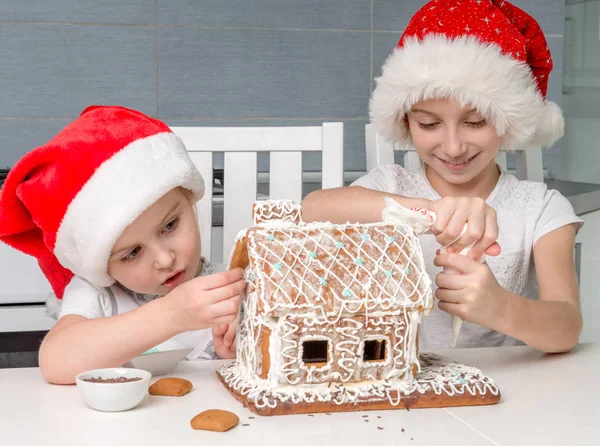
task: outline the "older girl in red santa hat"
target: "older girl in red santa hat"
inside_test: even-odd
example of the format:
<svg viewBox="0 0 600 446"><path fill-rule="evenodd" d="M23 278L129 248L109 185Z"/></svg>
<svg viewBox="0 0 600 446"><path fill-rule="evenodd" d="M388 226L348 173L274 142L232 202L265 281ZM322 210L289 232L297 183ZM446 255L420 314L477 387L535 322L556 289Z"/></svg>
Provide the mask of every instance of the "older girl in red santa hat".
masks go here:
<svg viewBox="0 0 600 446"><path fill-rule="evenodd" d="M439 0L426 3L412 18L395 49L385 62L370 101L370 118L377 130L396 145L415 150L421 161L421 169L411 172L398 165L381 165L345 188L313 192L303 202L304 221L320 220L372 222L381 220L387 196L407 208L420 207L437 213L432 235L420 236L429 275L435 278L438 305L422 323L419 342L422 348L445 348L452 338L451 316L465 321L458 342L458 347L494 346L524 343L546 352L568 351L577 343L582 323L573 254L576 233L582 223L565 197L541 183L520 180L496 166L495 158L500 148L549 146L562 136L564 124L560 108L546 99L548 77L553 65L544 34L534 19L505 0ZM458 255L464 248L472 245L469 255ZM450 245L445 253L436 252L440 247ZM478 262L487 253L487 262Z"/></svg>
<svg viewBox="0 0 600 446"><path fill-rule="evenodd" d="M166 125L139 112L121 107L93 107L89 108L48 143L26 154L11 170L0 193L0 240L36 258L55 293L47 304L59 314L58 321L45 338L40 349L39 362L42 373L49 382L62 384L73 383L76 375L85 370L120 365L171 337L194 349L187 359L235 358L235 322L244 285L241 269L214 273L213 267L201 257L201 241L194 205L204 194L204 181L190 159L182 142Z"/></svg>

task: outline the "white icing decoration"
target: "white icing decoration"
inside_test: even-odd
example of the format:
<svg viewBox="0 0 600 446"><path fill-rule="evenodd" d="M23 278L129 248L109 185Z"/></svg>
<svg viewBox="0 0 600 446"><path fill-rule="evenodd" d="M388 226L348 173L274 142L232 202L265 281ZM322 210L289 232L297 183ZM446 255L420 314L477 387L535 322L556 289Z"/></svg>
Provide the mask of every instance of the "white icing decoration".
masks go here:
<svg viewBox="0 0 600 446"><path fill-rule="evenodd" d="M475 368L452 362L447 358L432 354L421 354L420 361L422 368L414 380L368 380L355 383L329 383L279 386L275 386L267 380L246 380L240 375L237 363L233 362L223 367L220 373L225 381L231 388L245 396L259 409L267 407L274 408L280 403L290 402L294 403L307 402L333 402L339 405L343 403L388 401L392 405L398 405L403 397L408 396L415 392L424 393L432 390L436 395L444 394L450 396L468 394L473 396L498 395L499 390L494 381Z"/></svg>
<svg viewBox="0 0 600 446"><path fill-rule="evenodd" d="M332 401L338 404L355 401L387 399L397 405L402 397L416 391L423 392L430 388L440 395L476 391L497 393L497 388L488 378L464 386L446 375L447 369L479 377L479 371L459 365L431 365L432 356L417 357L417 335L422 316L433 308L431 281L426 272L418 239L413 229L403 224L376 223L370 224L293 223L282 219L291 212L300 215L299 206L278 202L262 202L260 208L260 223L238 234L238 243L243 237L250 263L243 274L247 284L241 303L236 362L222 368L221 374L230 387L244 395L258 407L275 407L278 402ZM328 340L327 364L316 366L302 362L302 343L309 340ZM385 339L386 359L363 363L363 342L370 339ZM262 371L261 331L269 329L269 371ZM385 271L394 272L389 278ZM269 216L280 219L268 221ZM320 283L325 277L327 285Z"/></svg>

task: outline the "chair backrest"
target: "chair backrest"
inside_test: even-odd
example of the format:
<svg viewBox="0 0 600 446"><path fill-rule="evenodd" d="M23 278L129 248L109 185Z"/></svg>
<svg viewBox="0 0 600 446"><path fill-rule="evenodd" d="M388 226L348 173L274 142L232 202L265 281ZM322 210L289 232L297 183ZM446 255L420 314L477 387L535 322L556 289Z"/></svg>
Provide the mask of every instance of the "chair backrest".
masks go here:
<svg viewBox="0 0 600 446"><path fill-rule="evenodd" d="M183 140L191 158L204 178L206 190L205 195L197 206L202 242L202 253L208 260L215 251L211 244L213 205L213 153L224 152L223 205L223 238L221 259L227 260L238 232L252 225L252 205L257 199L257 152L270 152L269 199L288 199L300 203L302 199L303 174L302 169L302 152L322 152L322 188L343 187L343 123L323 123L321 126L281 127L172 127L173 131Z"/></svg>
<svg viewBox="0 0 600 446"><path fill-rule="evenodd" d="M367 172L381 164L394 164L394 145L377 133L372 124L367 124L365 128L366 157L367 167ZM542 154L541 148L531 148L529 149L516 149L515 153L516 157L516 176L521 180L527 180L544 182ZM417 170L420 166L420 161L417 154L414 150L408 150L404 152L404 167L409 170ZM506 151L501 151L496 158L497 163L504 169L506 169Z"/></svg>

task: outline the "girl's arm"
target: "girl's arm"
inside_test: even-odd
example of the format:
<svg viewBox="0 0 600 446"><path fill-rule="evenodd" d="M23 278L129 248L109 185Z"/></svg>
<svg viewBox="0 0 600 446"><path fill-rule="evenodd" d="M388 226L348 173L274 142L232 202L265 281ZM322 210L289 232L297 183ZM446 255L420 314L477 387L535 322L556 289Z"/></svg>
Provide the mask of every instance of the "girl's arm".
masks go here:
<svg viewBox="0 0 600 446"><path fill-rule="evenodd" d="M90 319L77 315L67 315L61 318L45 338L40 348L39 362L42 373L49 382L57 384L73 384L77 374L90 369L119 366L152 347L161 343L179 333L232 323L236 319L240 301L240 293L245 287L241 269L237 269L196 278L184 283L162 298L150 302L134 310L118 315L104 318Z"/></svg>
<svg viewBox="0 0 600 446"><path fill-rule="evenodd" d="M495 211L479 197L447 197L434 201L425 199L404 197L400 195L369 189L359 186L350 186L341 188L318 190L309 194L302 202L302 217L305 222L320 221L329 221L336 224L353 223L371 223L381 221L385 202L384 197L391 197L404 207L410 208L419 207L435 211L438 217L432 229L440 245L445 246L459 237L466 223L469 230L448 248L459 253L462 248L476 242L471 251L471 256L476 259L485 252L489 255L496 256L501 252L496 242L498 231Z"/></svg>
<svg viewBox="0 0 600 446"><path fill-rule="evenodd" d="M44 339L39 351L39 363L42 374L51 384L71 384L75 382L75 376L82 371L99 368L117 367L152 347L163 342L177 334L165 316L164 303L158 299L129 312L107 318L89 319L79 315L67 315L61 318Z"/></svg>
<svg viewBox="0 0 600 446"><path fill-rule="evenodd" d="M578 288L574 265L573 252L576 230L573 224L559 228L541 237L534 246L534 253L539 293L539 300L530 299L510 292L502 288L487 265L480 264L465 256L457 254L438 254L433 263L438 266L455 268L462 274L439 273L436 277L437 288L436 295L440 300L438 304L440 309L467 321L490 328L518 339L536 349L547 352L567 352L576 345L582 328L582 319L579 302Z"/></svg>
<svg viewBox="0 0 600 446"><path fill-rule="evenodd" d="M408 208L418 207L427 208L430 200L410 198L357 186L347 187L318 190L308 194L302 202L302 217L305 222L320 221L328 221L338 224L349 222L354 223L369 223L381 221L382 212L385 206L384 197L392 197L402 205Z"/></svg>
<svg viewBox="0 0 600 446"><path fill-rule="evenodd" d="M534 255L539 293L539 300L534 300L509 293L507 303L506 333L537 349L547 352L567 352L576 345L583 325L573 253L575 242L576 229L574 225L568 225L557 229L541 237L534 246Z"/></svg>

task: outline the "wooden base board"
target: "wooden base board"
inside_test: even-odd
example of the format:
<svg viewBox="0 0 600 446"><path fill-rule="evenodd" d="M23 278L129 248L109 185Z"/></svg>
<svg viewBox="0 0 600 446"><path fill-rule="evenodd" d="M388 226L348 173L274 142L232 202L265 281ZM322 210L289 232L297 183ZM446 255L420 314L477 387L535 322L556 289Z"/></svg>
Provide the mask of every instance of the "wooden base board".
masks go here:
<svg viewBox="0 0 600 446"><path fill-rule="evenodd" d="M497 403L501 397L500 393L491 379L482 375L478 377L479 381L462 384L465 380L459 376L453 384L455 390L451 392L436 392L432 386L418 374L416 378L419 383L423 383L421 387L423 391L414 391L398 399L398 390L393 390L385 397L371 395L355 401L340 404L330 401L320 401L308 402L302 401L295 403L288 401L277 401L277 396L272 396L269 400L271 404L259 406L248 397L248 392L240 392L229 383L224 372L219 370L216 375L234 397L253 412L259 415L268 416L274 415L320 413L377 410L450 407L463 406L489 405ZM435 373L435 367L428 367L427 374ZM444 368L440 367L439 372L442 374L447 373Z"/></svg>

